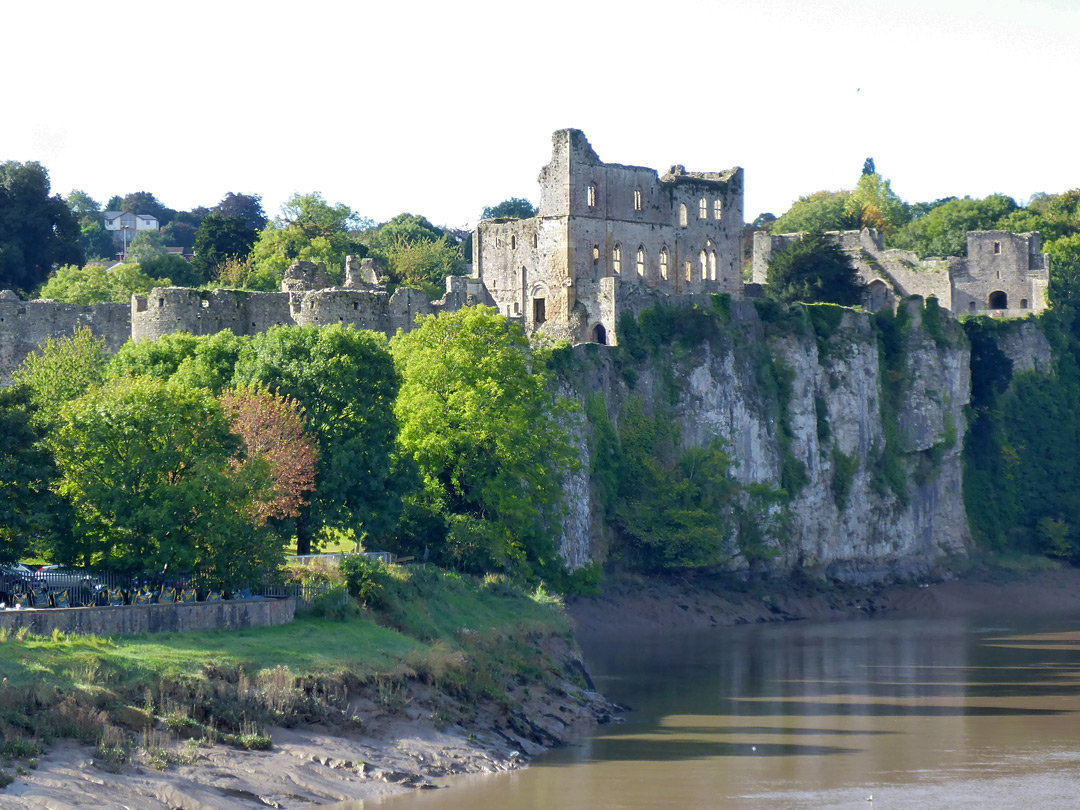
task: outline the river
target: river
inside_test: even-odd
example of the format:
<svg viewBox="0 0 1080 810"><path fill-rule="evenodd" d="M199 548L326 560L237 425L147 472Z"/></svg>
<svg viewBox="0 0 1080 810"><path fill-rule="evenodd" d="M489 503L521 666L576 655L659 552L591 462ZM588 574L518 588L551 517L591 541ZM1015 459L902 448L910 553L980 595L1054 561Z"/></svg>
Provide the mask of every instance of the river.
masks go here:
<svg viewBox="0 0 1080 810"><path fill-rule="evenodd" d="M599 690L634 708L623 723L603 727L578 745L551 752L521 771L497 776L454 778L449 789L419 792L383 800L379 810L592 810L717 808L721 810L888 810L1076 808L1080 797L1080 621L1057 618L1036 620L890 620L756 625L646 638L623 638L586 645L586 659Z"/></svg>

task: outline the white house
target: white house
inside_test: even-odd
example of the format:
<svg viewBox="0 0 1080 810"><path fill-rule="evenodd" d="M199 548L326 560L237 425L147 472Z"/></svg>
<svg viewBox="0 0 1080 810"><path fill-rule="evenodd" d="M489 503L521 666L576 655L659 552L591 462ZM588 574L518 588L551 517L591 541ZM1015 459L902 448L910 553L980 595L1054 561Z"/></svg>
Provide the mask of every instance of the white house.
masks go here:
<svg viewBox="0 0 1080 810"><path fill-rule="evenodd" d="M106 231L132 231L159 230L159 222L157 218L151 215L133 214L120 211L106 211L104 215L104 226Z"/></svg>

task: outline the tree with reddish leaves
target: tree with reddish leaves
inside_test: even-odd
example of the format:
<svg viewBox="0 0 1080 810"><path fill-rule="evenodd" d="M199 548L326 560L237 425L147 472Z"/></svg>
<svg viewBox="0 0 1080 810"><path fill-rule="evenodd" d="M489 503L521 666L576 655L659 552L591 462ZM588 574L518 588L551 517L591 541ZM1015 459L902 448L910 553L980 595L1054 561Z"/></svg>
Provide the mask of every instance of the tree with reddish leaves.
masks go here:
<svg viewBox="0 0 1080 810"><path fill-rule="evenodd" d="M315 488L315 469L318 453L316 442L307 432L304 410L296 399L272 392L261 385L250 385L224 391L220 398L223 409L230 422L232 430L243 439L246 450L245 464L260 461L267 464L273 485L273 498L253 504L255 515L259 523L272 519L296 518L309 501L305 495Z"/></svg>

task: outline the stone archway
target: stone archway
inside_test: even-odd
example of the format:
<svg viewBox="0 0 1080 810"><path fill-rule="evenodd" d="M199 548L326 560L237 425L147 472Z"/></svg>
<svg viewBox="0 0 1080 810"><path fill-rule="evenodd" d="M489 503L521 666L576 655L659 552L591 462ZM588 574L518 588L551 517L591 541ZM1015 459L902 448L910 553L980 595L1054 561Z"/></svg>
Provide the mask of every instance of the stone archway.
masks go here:
<svg viewBox="0 0 1080 810"><path fill-rule="evenodd" d="M603 345L607 345L607 331L603 324L598 323L592 331L592 342Z"/></svg>
<svg viewBox="0 0 1080 810"><path fill-rule="evenodd" d="M990 293L988 297L988 309L995 310L1004 310L1008 309L1008 295L1003 291L998 290Z"/></svg>

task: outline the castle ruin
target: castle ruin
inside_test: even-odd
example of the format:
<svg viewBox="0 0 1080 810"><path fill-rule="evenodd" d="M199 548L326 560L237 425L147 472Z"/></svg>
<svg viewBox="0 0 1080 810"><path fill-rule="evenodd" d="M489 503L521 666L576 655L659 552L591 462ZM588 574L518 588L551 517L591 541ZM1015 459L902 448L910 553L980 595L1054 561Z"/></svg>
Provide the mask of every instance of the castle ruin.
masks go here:
<svg viewBox="0 0 1080 810"><path fill-rule="evenodd" d="M967 256L919 259L912 251L884 248L882 235L875 228L858 231L831 232L828 236L835 240L851 259L862 281L867 284L866 307L875 312L909 296L936 297L940 306L957 315L988 315L994 317L1023 317L1046 310L1049 281L1049 256L1041 252L1041 242L1039 233L1014 233L1003 231L973 231L967 233ZM773 235L758 231L754 236L752 274L754 283L764 284L771 258L802 238L802 234Z"/></svg>
<svg viewBox="0 0 1080 810"><path fill-rule="evenodd" d="M664 301L690 306L717 292L742 297L743 171L737 167L721 172L690 172L678 164L661 176L652 168L602 163L581 131L567 128L554 133L551 161L540 171L540 212L533 218L482 221L474 232L471 276L448 276L444 298L433 302L417 289L401 288L389 295L371 260L347 260L344 284L336 287L321 266L297 261L287 272L280 292L214 291L169 287L133 296L131 303L79 306L50 301L22 301L10 291L0 291L0 385L27 356L50 337L69 335L79 325L87 326L115 352L127 339L152 340L177 331L206 336L224 330L250 336L279 325L349 325L390 335L413 328L417 316L455 311L467 305L486 304L523 325L527 332L571 341L615 344L618 319ZM956 315L981 314L1017 317L1046 309L1049 261L1040 251L1039 235L989 231L968 233L968 257L920 260L909 251L885 250L880 233L868 229L832 234L853 260L868 288L866 305L874 311L911 295L933 296ZM754 234L753 280L764 284L770 258L802 235Z"/></svg>

